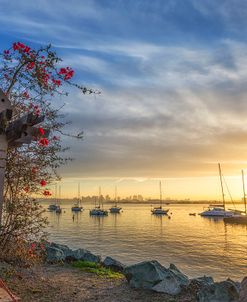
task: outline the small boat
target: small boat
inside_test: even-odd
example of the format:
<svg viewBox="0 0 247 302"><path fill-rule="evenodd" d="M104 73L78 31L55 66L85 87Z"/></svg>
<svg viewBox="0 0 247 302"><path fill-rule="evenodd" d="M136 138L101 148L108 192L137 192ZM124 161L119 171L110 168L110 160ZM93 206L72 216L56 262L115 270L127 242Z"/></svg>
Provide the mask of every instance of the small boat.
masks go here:
<svg viewBox="0 0 247 302"><path fill-rule="evenodd" d="M50 206L49 204L48 210L51 211L56 211L58 206L55 204L51 204Z"/></svg>
<svg viewBox="0 0 247 302"><path fill-rule="evenodd" d="M95 207L94 209L90 210L90 215L95 216L106 216L108 215L108 211L106 210L104 210L99 207Z"/></svg>
<svg viewBox="0 0 247 302"><path fill-rule="evenodd" d="M115 202L114 206L113 206L109 209L110 213L120 213L120 212L122 208L117 206L117 187L115 187Z"/></svg>
<svg viewBox="0 0 247 302"><path fill-rule="evenodd" d="M200 215L204 217L231 217L237 214L235 210L226 210L225 196L224 191L223 185L221 167L219 162L218 166L219 170L220 184L221 184L222 198L223 204L213 205L208 205L210 206L206 210L199 214Z"/></svg>
<svg viewBox="0 0 247 302"><path fill-rule="evenodd" d="M73 204L75 205L71 207L71 210L74 212L81 212L83 209L83 207L79 205L81 205L80 188L80 183L78 183L78 199L76 204Z"/></svg>
<svg viewBox="0 0 247 302"><path fill-rule="evenodd" d="M225 217L224 220L225 223L234 224L238 224L247 225L247 204L246 200L245 185L244 176L244 172L242 169L242 175L243 193L243 198L245 209L245 211L237 211L238 213L238 215L235 215L231 217Z"/></svg>
<svg viewBox="0 0 247 302"><path fill-rule="evenodd" d="M196 213L189 213L190 216L196 216Z"/></svg>
<svg viewBox="0 0 247 302"><path fill-rule="evenodd" d="M160 196L160 205L159 207L155 207L151 210L152 214L157 215L167 215L167 214L169 211L169 209L163 209L162 206L162 196L161 181L159 182Z"/></svg>
<svg viewBox="0 0 247 302"><path fill-rule="evenodd" d="M91 210L90 210L89 214L92 216L106 216L108 215L108 211L103 209L103 201L101 193L101 187L99 187L99 194L98 201L99 199L99 204L100 205L96 206L96 198L95 201L95 208Z"/></svg>

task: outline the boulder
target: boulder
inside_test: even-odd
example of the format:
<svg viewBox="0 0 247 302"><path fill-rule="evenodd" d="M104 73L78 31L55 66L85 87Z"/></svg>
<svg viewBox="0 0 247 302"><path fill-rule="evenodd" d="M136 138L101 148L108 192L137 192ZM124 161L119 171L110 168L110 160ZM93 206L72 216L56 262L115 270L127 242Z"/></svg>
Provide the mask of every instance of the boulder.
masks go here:
<svg viewBox="0 0 247 302"><path fill-rule="evenodd" d="M172 295L176 295L180 293L183 287L185 287L189 285L189 281L188 277L181 272L179 270L174 264L170 264L170 267L167 269L163 268L166 270L166 275L164 279L153 287L151 289L157 292L160 292Z"/></svg>
<svg viewBox="0 0 247 302"><path fill-rule="evenodd" d="M247 277L245 277L242 281L240 287L240 293L239 302L247 302Z"/></svg>
<svg viewBox="0 0 247 302"><path fill-rule="evenodd" d="M191 286L195 286L199 288L205 287L210 285L214 284L214 281L212 277L210 276L204 276L202 277L194 278L190 280L190 284Z"/></svg>
<svg viewBox="0 0 247 302"><path fill-rule="evenodd" d="M104 267L112 269L114 271L119 272L123 272L123 271L125 267L125 265L118 261L110 257L106 257L103 262L104 263L102 263Z"/></svg>
<svg viewBox="0 0 247 302"><path fill-rule="evenodd" d="M71 249L66 245L59 244L55 243L51 243L50 246L50 247L54 247L60 250L62 250L65 256L65 259L69 257L72 257L73 255L73 250Z"/></svg>
<svg viewBox="0 0 247 302"><path fill-rule="evenodd" d="M54 263L58 262L63 261L65 260L65 256L63 251L55 247L50 246L46 248L46 250L47 256L46 261L50 263Z"/></svg>
<svg viewBox="0 0 247 302"><path fill-rule="evenodd" d="M100 262L101 259L100 256L95 255L89 251L84 249L78 249L74 251L73 252L72 257L76 260L81 260L91 262L96 262L96 263Z"/></svg>
<svg viewBox="0 0 247 302"><path fill-rule="evenodd" d="M203 287L198 293L198 301L201 302L237 302L239 298L239 294L238 289L234 283L230 281L223 281L221 282L217 282L213 284Z"/></svg>
<svg viewBox="0 0 247 302"><path fill-rule="evenodd" d="M154 261L146 261L141 263L126 267L123 272L125 274L126 278L131 286L135 288L140 288L151 289L155 291L160 292L166 293L174 295L180 293L183 285L189 285L189 279L184 275L174 266L168 269L164 268L158 261L152 260Z"/></svg>

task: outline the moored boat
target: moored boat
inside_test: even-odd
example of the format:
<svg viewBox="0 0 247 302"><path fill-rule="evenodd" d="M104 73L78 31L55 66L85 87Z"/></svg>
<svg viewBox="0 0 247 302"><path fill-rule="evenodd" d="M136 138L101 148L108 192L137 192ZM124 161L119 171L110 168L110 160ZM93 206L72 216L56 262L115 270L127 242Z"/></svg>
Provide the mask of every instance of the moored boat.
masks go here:
<svg viewBox="0 0 247 302"><path fill-rule="evenodd" d="M103 209L103 199L101 193L101 187L99 187L99 194L98 201L99 199L99 204L100 205L96 206L96 199L95 202L95 208L90 210L89 213L92 216L106 216L108 215L108 211Z"/></svg>
<svg viewBox="0 0 247 302"><path fill-rule="evenodd" d="M80 183L78 183L78 197L77 201L74 205L74 206L71 207L71 211L76 212L80 212L84 209L83 208L81 205L80 187Z"/></svg>
<svg viewBox="0 0 247 302"><path fill-rule="evenodd" d="M242 176L243 194L243 198L245 209L245 211L238 211L238 215L232 216L233 217L228 217L224 218L224 222L226 223L235 224L240 224L247 225L247 204L246 200L245 185L244 176L244 172L242 169L241 174L242 172Z"/></svg>
<svg viewBox="0 0 247 302"><path fill-rule="evenodd" d="M110 213L120 213L120 212L122 208L120 207L118 207L117 202L117 187L115 187L115 204L109 209Z"/></svg>
<svg viewBox="0 0 247 302"><path fill-rule="evenodd" d="M152 214L157 215L167 215L167 214L169 211L169 209L163 209L162 204L162 194L161 181L159 182L160 198L160 205L159 207L155 207L152 209L151 210Z"/></svg>
<svg viewBox="0 0 247 302"><path fill-rule="evenodd" d="M222 198L223 204L213 205L208 205L210 206L206 210L198 214L204 217L231 217L237 214L235 210L226 210L226 206L224 190L222 178L222 175L220 163L218 165L220 181L221 186Z"/></svg>

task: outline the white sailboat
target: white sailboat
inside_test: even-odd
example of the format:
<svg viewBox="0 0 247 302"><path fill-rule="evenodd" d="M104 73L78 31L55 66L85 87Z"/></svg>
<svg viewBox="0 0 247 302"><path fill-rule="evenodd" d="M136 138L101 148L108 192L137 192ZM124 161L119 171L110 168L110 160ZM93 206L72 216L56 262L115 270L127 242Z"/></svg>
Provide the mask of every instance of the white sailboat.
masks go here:
<svg viewBox="0 0 247 302"><path fill-rule="evenodd" d="M237 214L235 210L226 210L226 207L224 190L222 178L222 175L220 163L218 164L220 181L221 186L222 198L223 204L213 205L209 205L208 209L199 214L200 215L206 217L231 217Z"/></svg>
<svg viewBox="0 0 247 302"><path fill-rule="evenodd" d="M61 214L62 212L62 210L59 203L61 202L60 197L61 199L61 187L59 184L59 192L58 197L59 195L59 200L58 202L57 195L57 183L56 186L56 195L55 193L56 203L57 207L55 211L57 214Z"/></svg>
<svg viewBox="0 0 247 302"><path fill-rule="evenodd" d="M244 176L244 172L242 169L241 174L242 172L242 176L243 194L243 199L245 210L246 211L237 211L238 213L238 215L235 215L231 217L226 217L224 218L224 222L227 223L242 224L247 225L247 204L246 200L245 185Z"/></svg>
<svg viewBox="0 0 247 302"><path fill-rule="evenodd" d="M91 212L89 212L91 216L106 216L108 215L108 211L103 209L103 201L101 193L101 187L99 187L99 194L98 201L99 199L99 204L100 205L96 206L96 200L95 203L95 208L91 210L89 211Z"/></svg>
<svg viewBox="0 0 247 302"><path fill-rule="evenodd" d="M49 205L48 208L49 211L53 211L57 212L55 211L59 210L60 207L57 203L57 184L55 184L55 203Z"/></svg>
<svg viewBox="0 0 247 302"><path fill-rule="evenodd" d="M151 210L152 214L159 215L166 215L169 211L169 209L163 209L162 204L162 194L161 181L159 182L160 196L160 205L159 207L155 207Z"/></svg>
<svg viewBox="0 0 247 302"><path fill-rule="evenodd" d="M83 208L81 205L80 187L80 183L78 183L78 196L77 203L72 206L71 210L74 212L80 212L84 209Z"/></svg>
<svg viewBox="0 0 247 302"><path fill-rule="evenodd" d="M117 187L115 187L115 202L114 206L113 206L109 209L110 213L120 213L120 212L122 208L117 206Z"/></svg>

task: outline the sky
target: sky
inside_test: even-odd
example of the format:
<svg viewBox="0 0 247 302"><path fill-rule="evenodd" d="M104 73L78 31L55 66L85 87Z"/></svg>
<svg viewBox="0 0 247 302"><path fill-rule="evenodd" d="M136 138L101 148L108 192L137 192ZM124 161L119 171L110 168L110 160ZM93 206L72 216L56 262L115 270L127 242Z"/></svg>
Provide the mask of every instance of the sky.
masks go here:
<svg viewBox="0 0 247 302"><path fill-rule="evenodd" d="M84 195L96 193L101 184L103 193L113 195L116 184L121 197L140 193L147 197L159 197L158 180L163 179L165 196L172 198L211 199L220 198L220 191L217 166L218 161L222 164L222 170L235 198L242 198L240 171L247 168L247 84L247 2L240 0L169 0L165 1L161 0L52 0L14 0L10 1L0 0L0 33L1 49L7 48L15 41L22 41L35 47L51 43L67 65L74 68L76 81L101 91L101 96L83 96L77 91L71 91L66 103L65 111L73 123L70 127L71 131L84 131L84 141L78 142L65 138L63 143L71 146L69 155L74 158L73 162L60 170L62 181L62 195L68 197L76 195L78 182L80 182Z"/></svg>

